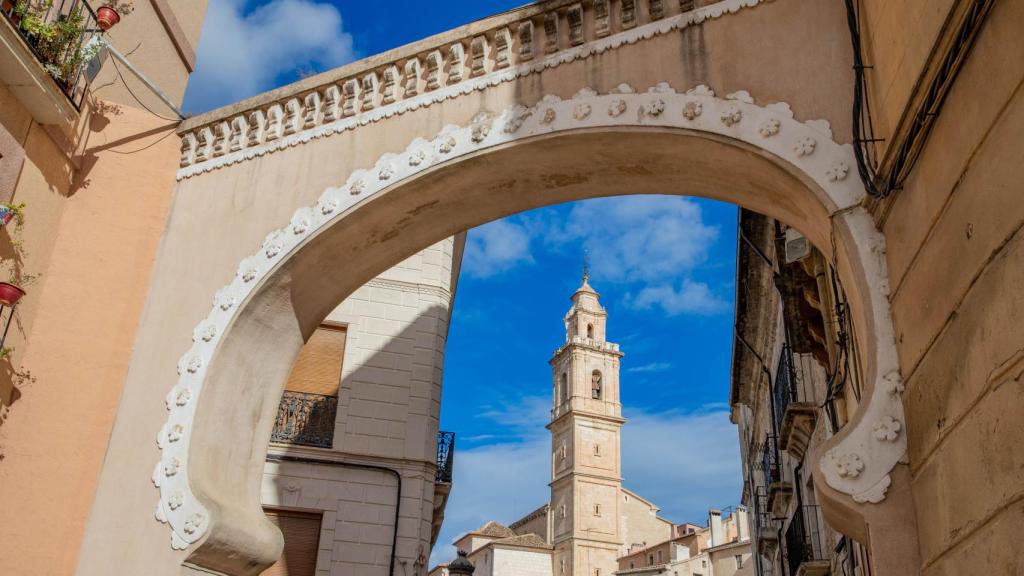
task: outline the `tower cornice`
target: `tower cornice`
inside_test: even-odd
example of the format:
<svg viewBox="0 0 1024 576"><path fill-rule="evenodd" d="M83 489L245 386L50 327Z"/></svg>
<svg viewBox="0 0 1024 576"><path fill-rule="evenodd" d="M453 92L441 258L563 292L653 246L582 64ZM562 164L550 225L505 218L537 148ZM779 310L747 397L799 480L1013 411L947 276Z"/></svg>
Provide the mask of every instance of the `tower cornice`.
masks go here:
<svg viewBox="0 0 1024 576"><path fill-rule="evenodd" d="M619 344L611 342L597 340L592 338L588 338L581 336L573 336L570 340L555 350L552 357L548 363L553 365L566 351L576 348L584 349L615 356L619 358L623 357L624 353L620 349Z"/></svg>

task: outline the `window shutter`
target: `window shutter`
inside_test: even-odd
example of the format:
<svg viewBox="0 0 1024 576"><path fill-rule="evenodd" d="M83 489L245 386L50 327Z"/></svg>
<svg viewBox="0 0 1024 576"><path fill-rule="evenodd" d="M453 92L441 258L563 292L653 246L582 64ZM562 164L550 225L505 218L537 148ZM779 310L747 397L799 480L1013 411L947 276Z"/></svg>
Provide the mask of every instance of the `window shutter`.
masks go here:
<svg viewBox="0 0 1024 576"><path fill-rule="evenodd" d="M344 327L320 326L303 347L293 367L285 390L329 396L338 396L346 337L346 331Z"/></svg>
<svg viewBox="0 0 1024 576"><path fill-rule="evenodd" d="M262 576L315 576L321 521L322 517L320 513L312 513L265 509L266 517L280 529L284 537L284 549L278 562L262 573Z"/></svg>

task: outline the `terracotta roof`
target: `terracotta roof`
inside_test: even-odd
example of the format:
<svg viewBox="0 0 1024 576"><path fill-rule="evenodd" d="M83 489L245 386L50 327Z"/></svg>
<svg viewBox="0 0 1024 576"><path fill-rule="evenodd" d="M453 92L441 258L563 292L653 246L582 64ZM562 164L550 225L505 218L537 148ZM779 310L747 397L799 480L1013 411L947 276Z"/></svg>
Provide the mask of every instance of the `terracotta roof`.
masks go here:
<svg viewBox="0 0 1024 576"><path fill-rule="evenodd" d="M494 544L539 548L550 549L552 548L539 536L532 533L515 536L495 541Z"/></svg>
<svg viewBox="0 0 1024 576"><path fill-rule="evenodd" d="M506 526L494 521L491 521L472 533L474 534L498 538L508 538L516 536L514 532Z"/></svg>

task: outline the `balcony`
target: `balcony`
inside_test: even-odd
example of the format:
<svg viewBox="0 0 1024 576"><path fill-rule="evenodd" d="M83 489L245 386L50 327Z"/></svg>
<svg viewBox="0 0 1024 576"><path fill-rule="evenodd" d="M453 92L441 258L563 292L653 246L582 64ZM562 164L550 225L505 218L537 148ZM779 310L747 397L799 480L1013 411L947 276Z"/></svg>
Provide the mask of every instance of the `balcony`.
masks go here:
<svg viewBox="0 0 1024 576"><path fill-rule="evenodd" d="M437 454L437 469L434 487L434 497L432 523L431 546L435 544L444 519L446 506L451 490L455 437L455 433L442 431L438 433Z"/></svg>
<svg viewBox="0 0 1024 576"><path fill-rule="evenodd" d="M813 382L803 373L798 374L794 364L794 360L791 349L786 344L781 355L777 372L773 399L776 428L779 432L779 448L798 460L803 460L816 424L817 407L814 401Z"/></svg>
<svg viewBox="0 0 1024 576"><path fill-rule="evenodd" d="M757 542L758 553L766 559L771 560L774 556L779 546L779 537L776 523L771 514L768 505L768 496L759 487L754 499L755 511L755 535Z"/></svg>
<svg viewBox="0 0 1024 576"><path fill-rule="evenodd" d="M764 484L767 488L767 510L776 518L786 517L793 493L792 484L783 478L778 447L774 436L767 436L764 441L756 448L761 458L758 467L764 472Z"/></svg>
<svg viewBox="0 0 1024 576"><path fill-rule="evenodd" d="M82 0L56 0L49 5L40 0L24 3L17 0L0 0L0 80L30 112L35 120L42 124L70 125L76 119L86 94L90 78L85 69L99 52L101 31L92 8Z"/></svg>
<svg viewBox="0 0 1024 576"><path fill-rule="evenodd" d="M785 538L786 561L788 565L790 576L824 576L830 574L830 563L824 549L824 535L821 530L822 524L818 505L803 505L798 507L797 512L792 518L786 531Z"/></svg>
<svg viewBox="0 0 1024 576"><path fill-rule="evenodd" d="M338 397L286 390L282 395L273 431L271 437L271 441L277 443L310 446L324 448L332 448L337 408Z"/></svg>

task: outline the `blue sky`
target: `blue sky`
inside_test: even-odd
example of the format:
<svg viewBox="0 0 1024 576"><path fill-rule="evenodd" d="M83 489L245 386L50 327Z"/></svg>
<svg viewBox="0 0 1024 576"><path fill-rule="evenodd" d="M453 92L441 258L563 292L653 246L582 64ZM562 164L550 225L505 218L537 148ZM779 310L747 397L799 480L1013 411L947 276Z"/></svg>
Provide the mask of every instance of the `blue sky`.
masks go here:
<svg viewBox="0 0 1024 576"><path fill-rule="evenodd" d="M443 529L431 561L445 561L453 552L449 544L456 536L491 519L508 522L544 503L548 496L550 440L544 427L550 406L551 376L547 360L564 337L561 319L579 282L584 248L590 252L592 281L609 313L608 338L623 345L622 396L627 423L623 430L623 468L625 485L662 506L662 515L675 521L703 522L707 509L736 503L741 485L736 429L728 422L727 407L732 326L736 209L728 204L672 196L629 196L554 206L520 214L477 228L470 233L449 336L441 428L457 432L454 486ZM485 0L434 2L395 0L382 15L377 3L310 0L219 0L210 3L206 26L218 34L203 34L198 49L198 63L183 104L187 112L199 113L522 4L520 0Z"/></svg>

